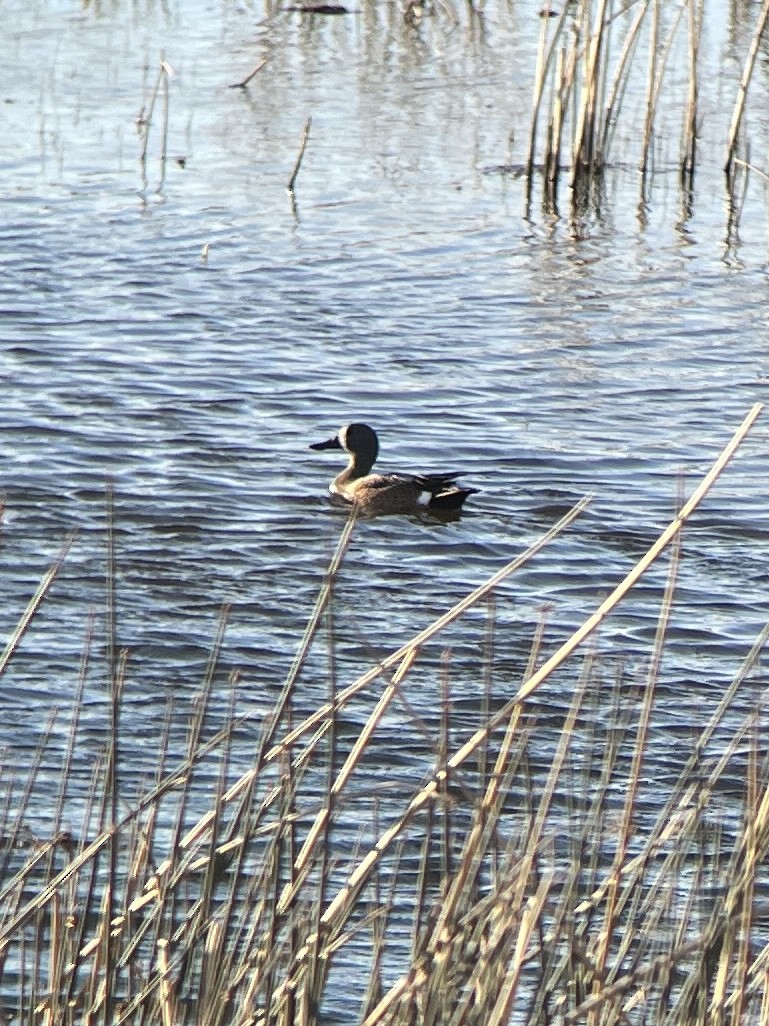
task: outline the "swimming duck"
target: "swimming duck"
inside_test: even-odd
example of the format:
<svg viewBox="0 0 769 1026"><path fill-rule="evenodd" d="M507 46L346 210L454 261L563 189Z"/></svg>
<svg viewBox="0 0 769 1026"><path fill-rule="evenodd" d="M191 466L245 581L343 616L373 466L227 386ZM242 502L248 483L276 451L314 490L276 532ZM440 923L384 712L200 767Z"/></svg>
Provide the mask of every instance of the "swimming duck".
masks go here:
<svg viewBox="0 0 769 1026"><path fill-rule="evenodd" d="M337 435L325 441L309 445L312 450L341 449L347 452L350 458L347 468L336 476L330 486L330 491L369 513L407 513L416 510L422 493L429 493L428 508L445 512L459 510L467 497L479 490L474 488L461 488L456 485L457 473L425 475L380 474L371 472L379 451L378 437L375 431L365 423L352 423L340 429Z"/></svg>

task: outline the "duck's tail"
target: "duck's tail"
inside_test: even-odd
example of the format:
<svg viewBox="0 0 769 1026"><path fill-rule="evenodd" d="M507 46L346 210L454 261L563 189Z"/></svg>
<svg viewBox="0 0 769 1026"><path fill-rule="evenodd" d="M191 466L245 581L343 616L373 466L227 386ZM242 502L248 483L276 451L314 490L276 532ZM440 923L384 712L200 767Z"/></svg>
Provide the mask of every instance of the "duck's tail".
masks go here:
<svg viewBox="0 0 769 1026"><path fill-rule="evenodd" d="M460 473L454 473L416 476L415 481L423 490L430 493L429 508L441 510L459 510L469 495L479 492L478 488L465 488L457 486L456 481Z"/></svg>

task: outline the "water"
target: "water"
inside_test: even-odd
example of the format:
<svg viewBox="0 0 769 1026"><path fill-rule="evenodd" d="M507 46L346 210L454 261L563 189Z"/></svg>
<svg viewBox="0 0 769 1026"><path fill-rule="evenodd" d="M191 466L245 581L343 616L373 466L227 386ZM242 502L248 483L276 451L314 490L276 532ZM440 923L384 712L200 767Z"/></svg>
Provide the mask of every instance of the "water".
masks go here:
<svg viewBox="0 0 769 1026"><path fill-rule="evenodd" d="M213 704L224 715L230 695L229 671L240 670L237 709L259 713L271 705L289 666L345 516L326 499L326 485L339 468L334 456L306 448L351 420L365 419L379 430L383 468L462 468L480 492L454 524L399 517L359 524L337 589L335 624L340 685L397 647L539 536L584 493L595 499L578 523L506 584L497 599L498 660L492 690L499 703L516 692L541 606L553 603L544 648L550 654L611 590L671 518L681 478L688 495L752 405L767 398L767 199L764 179L752 176L738 233L730 232L720 167L726 125L752 25L736 7L705 25L702 154L691 207L681 196L676 172L679 96L664 92L653 176L644 204L636 171L638 117L620 121L617 165L608 170L601 207L572 218L525 205L523 181L499 168L523 159L539 9L491 5L482 18L435 16L415 32L392 5L366 7L347 17L315 18L249 4L84 5L6 2L0 6L8 30L0 81L3 110L0 296L4 519L0 566L5 589L0 632L7 637L68 533L79 532L61 574L3 681L2 743L8 762L26 765L52 705L63 745L90 611L103 649L105 479L115 486L119 644L129 650L124 723L127 740L159 734L169 694L181 710L197 694L222 603L233 603ZM660 687L658 770L669 770L684 738L703 725L767 617L766 419L760 422L685 534L679 592ZM461 708L476 703L484 618L475 613L426 650L408 698L428 723L435 721L441 648L451 644L453 697ZM666 572L660 565L599 632L598 652L642 681ZM75 755L84 790L107 725L103 662L95 661L85 684L86 739ZM167 166L162 166L158 106L143 170L136 120L146 110L162 52L171 68ZM767 70L759 67L748 112L755 153L765 153ZM418 737L393 772L409 794L429 766L429 748ZM300 694L307 713L326 695L325 657L317 653ZM153 747L138 748L124 771L129 790L155 768ZM313 125L292 205L284 191L308 116ZM538 696L544 708L566 709L572 679L557 679ZM383 726L382 759L402 740L403 723ZM269 57L248 91L228 88ZM752 709L758 685L748 684L740 709ZM46 800L30 811L44 825Z"/></svg>

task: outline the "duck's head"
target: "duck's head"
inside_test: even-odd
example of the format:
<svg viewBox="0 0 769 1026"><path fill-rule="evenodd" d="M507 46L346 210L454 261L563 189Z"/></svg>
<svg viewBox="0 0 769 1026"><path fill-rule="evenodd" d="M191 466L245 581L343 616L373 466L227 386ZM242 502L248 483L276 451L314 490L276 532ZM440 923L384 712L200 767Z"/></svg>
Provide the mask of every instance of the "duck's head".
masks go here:
<svg viewBox="0 0 769 1026"><path fill-rule="evenodd" d="M378 454L378 440L375 430L363 423L352 423L340 429L337 435L325 441L311 444L310 448L314 450L337 449L343 449L352 455L365 457L373 465Z"/></svg>

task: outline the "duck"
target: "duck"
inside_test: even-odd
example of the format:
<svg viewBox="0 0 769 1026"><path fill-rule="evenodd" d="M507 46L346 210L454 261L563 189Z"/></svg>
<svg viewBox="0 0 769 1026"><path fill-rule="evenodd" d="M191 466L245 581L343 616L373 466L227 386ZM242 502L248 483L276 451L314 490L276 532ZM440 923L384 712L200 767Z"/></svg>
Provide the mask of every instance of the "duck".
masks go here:
<svg viewBox="0 0 769 1026"><path fill-rule="evenodd" d="M341 449L349 455L348 466L332 480L329 491L368 514L410 513L418 510L423 494L428 493L427 508L432 511L457 512L470 494L478 493L479 489L461 487L456 484L459 473L405 475L397 473L384 474L371 472L379 452L379 441L375 430L365 423L351 423L341 428L336 435L327 440L311 444L309 448L313 450Z"/></svg>

